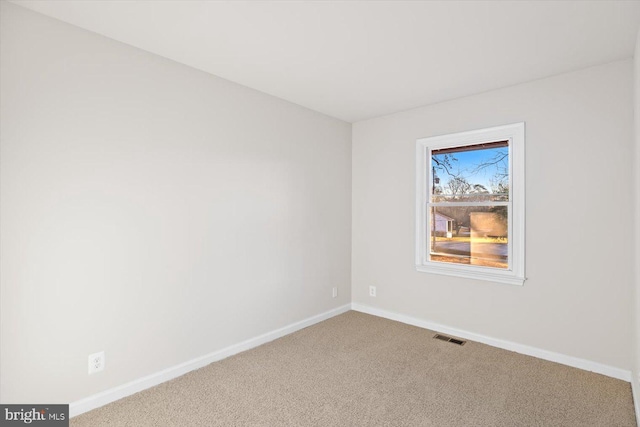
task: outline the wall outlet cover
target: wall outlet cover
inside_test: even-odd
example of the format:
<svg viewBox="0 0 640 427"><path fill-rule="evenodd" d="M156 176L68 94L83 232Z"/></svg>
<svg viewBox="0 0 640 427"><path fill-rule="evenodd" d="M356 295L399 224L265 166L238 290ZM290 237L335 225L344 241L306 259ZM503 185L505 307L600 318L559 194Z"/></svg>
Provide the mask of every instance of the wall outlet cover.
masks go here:
<svg viewBox="0 0 640 427"><path fill-rule="evenodd" d="M104 370L105 364L105 355L104 351L95 353L88 356L88 373L93 374Z"/></svg>

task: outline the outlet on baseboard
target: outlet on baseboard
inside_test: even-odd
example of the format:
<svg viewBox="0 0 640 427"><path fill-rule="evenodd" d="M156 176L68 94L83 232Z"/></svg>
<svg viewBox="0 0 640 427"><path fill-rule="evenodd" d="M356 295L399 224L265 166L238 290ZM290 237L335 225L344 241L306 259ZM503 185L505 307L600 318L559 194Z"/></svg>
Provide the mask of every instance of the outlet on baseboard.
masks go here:
<svg viewBox="0 0 640 427"><path fill-rule="evenodd" d="M338 287L333 287L332 290L332 297L335 298L338 296Z"/></svg>
<svg viewBox="0 0 640 427"><path fill-rule="evenodd" d="M105 364L105 355L104 351L95 353L88 356L88 374L93 374L98 372L104 370Z"/></svg>
<svg viewBox="0 0 640 427"><path fill-rule="evenodd" d="M369 296L374 297L376 297L376 286L370 286L369 289Z"/></svg>

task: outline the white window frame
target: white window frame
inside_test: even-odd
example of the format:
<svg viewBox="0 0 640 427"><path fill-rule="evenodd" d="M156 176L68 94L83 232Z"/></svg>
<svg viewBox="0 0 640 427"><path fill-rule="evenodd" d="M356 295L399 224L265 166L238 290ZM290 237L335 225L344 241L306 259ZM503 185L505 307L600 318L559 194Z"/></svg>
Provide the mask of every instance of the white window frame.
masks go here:
<svg viewBox="0 0 640 427"><path fill-rule="evenodd" d="M525 280L525 126L524 122L458 133L418 139L416 143L416 241L415 262L417 271L490 281L515 285L523 285ZM426 227L429 222L429 206L436 206L440 203L431 204L431 158L431 150L433 150L508 140L509 158L509 202L478 202L469 204L488 205L508 205L508 269L503 269L470 265L429 261L430 252L428 243L431 237L431 227Z"/></svg>

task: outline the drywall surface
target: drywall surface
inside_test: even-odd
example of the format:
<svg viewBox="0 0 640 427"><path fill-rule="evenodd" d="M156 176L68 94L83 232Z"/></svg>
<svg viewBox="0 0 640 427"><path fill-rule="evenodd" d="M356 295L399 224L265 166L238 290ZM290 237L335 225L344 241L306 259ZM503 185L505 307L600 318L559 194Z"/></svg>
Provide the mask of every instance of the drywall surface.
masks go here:
<svg viewBox="0 0 640 427"><path fill-rule="evenodd" d="M634 77L635 95L634 99L635 127L635 161L634 166L635 186L634 190L635 202L635 214L633 222L635 230L635 267L634 300L633 314L634 324L634 379L636 387L640 386L639 376L640 374L640 262L638 261L640 258L640 32L639 30L636 42L634 60ZM636 402L636 406L640 406L640 402Z"/></svg>
<svg viewBox="0 0 640 427"><path fill-rule="evenodd" d="M492 337L580 358L627 370L631 369L631 290L633 278L633 184L632 180L633 126L633 97L632 60L626 60L353 124L353 218L352 289L354 302ZM526 121L526 281L523 287L417 272L414 265L415 183L415 142L420 138L513 123ZM372 285L377 286L377 297L369 297L367 288Z"/></svg>
<svg viewBox="0 0 640 427"><path fill-rule="evenodd" d="M351 179L351 125L21 8L1 2L1 212L1 402L6 403L68 403L349 303L350 299ZM105 350L105 371L88 376L87 356ZM339 297L331 298L333 286L339 287Z"/></svg>

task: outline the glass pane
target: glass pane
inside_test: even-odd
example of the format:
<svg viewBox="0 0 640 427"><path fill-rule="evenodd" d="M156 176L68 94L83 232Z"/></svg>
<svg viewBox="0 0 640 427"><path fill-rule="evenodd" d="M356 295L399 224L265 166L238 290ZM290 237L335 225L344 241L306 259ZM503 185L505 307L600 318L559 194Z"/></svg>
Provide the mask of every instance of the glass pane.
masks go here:
<svg viewBox="0 0 640 427"><path fill-rule="evenodd" d="M432 168L430 172L429 183L433 202L469 202L492 201L509 201L509 156L508 141L499 141L497 142L436 150L431 151Z"/></svg>
<svg viewBox="0 0 640 427"><path fill-rule="evenodd" d="M430 222L431 239L428 243L430 256L430 261L447 263L464 264L504 269L508 269L508 206L440 206L430 208Z"/></svg>

